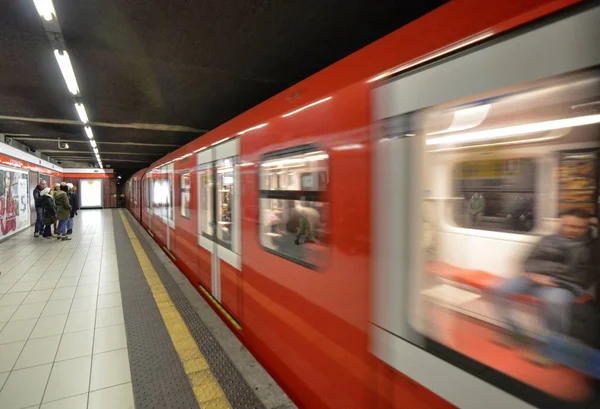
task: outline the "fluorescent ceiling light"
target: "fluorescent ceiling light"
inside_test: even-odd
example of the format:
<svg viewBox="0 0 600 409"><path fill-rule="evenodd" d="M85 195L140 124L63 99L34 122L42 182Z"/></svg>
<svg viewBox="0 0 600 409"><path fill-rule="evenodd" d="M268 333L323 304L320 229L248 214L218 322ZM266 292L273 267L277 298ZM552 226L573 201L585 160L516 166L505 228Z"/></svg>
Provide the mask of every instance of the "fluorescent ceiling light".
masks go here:
<svg viewBox="0 0 600 409"><path fill-rule="evenodd" d="M598 123L600 122L600 114L590 115L535 123L471 132L445 136L444 137L430 138L426 140L426 145L456 144L491 140L505 138L534 133L554 130L571 127L583 126Z"/></svg>
<svg viewBox="0 0 600 409"><path fill-rule="evenodd" d="M75 103L75 106L81 122L85 123L86 125L89 121L84 105L81 103Z"/></svg>
<svg viewBox="0 0 600 409"><path fill-rule="evenodd" d="M485 147L490 147L512 145L524 144L542 142L559 139L564 135L556 135L554 136L550 136L537 138L509 141L492 143L472 145L457 147L446 148L427 151L430 153L434 153L463 150L480 148Z"/></svg>
<svg viewBox="0 0 600 409"><path fill-rule="evenodd" d="M33 0L36 8L39 14L43 19L47 21L51 21L57 15L53 6L52 0Z"/></svg>
<svg viewBox="0 0 600 409"><path fill-rule="evenodd" d="M87 126L85 126L84 129L86 134L89 139L93 139L94 135L93 135L91 127Z"/></svg>
<svg viewBox="0 0 600 409"><path fill-rule="evenodd" d="M264 123L259 125L251 127L245 130L238 133L238 135L242 135L250 131L259 129L264 127L268 125L267 123Z"/></svg>
<svg viewBox="0 0 600 409"><path fill-rule="evenodd" d="M96 141L92 139L90 142L92 147L95 148L97 147Z"/></svg>
<svg viewBox="0 0 600 409"><path fill-rule="evenodd" d="M73 95L79 95L79 90L77 82L71 63L69 56L67 51L59 51L57 48L54 52L55 57L62 73L64 79L69 90Z"/></svg>
<svg viewBox="0 0 600 409"><path fill-rule="evenodd" d="M296 114L316 105L323 103L332 99L332 97L330 96L309 104L305 106L288 113L282 116L282 118L285 118Z"/></svg>
<svg viewBox="0 0 600 409"><path fill-rule="evenodd" d="M93 148L93 150L95 154L99 154L98 150L95 146L95 148Z"/></svg>

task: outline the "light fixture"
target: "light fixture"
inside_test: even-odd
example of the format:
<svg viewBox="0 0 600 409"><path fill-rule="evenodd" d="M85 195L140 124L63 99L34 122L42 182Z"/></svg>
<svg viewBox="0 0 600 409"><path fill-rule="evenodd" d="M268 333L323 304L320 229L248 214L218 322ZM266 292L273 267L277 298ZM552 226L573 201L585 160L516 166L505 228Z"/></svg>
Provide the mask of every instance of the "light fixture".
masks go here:
<svg viewBox="0 0 600 409"><path fill-rule="evenodd" d="M257 125L249 128L238 133L238 135L242 135L248 132L262 128L267 126L269 124L265 123L262 123L264 124Z"/></svg>
<svg viewBox="0 0 600 409"><path fill-rule="evenodd" d="M64 79L69 90L73 95L79 95L79 90L77 82L69 56L66 50L62 51L62 52L55 48L54 54Z"/></svg>
<svg viewBox="0 0 600 409"><path fill-rule="evenodd" d="M459 109L453 112L453 119L451 125L447 128L443 130L429 133L426 135L434 135L468 130L477 127L484 121L488 114L490 109L490 104L483 104Z"/></svg>
<svg viewBox="0 0 600 409"><path fill-rule="evenodd" d="M426 145L456 144L491 140L517 136L539 132L548 131L571 127L583 126L598 123L600 122L600 114L591 115L562 119L533 123L479 131L457 134L434 138L430 138L426 140Z"/></svg>
<svg viewBox="0 0 600 409"><path fill-rule="evenodd" d="M86 134L89 139L93 139L94 136L91 127L87 126L86 126L84 128Z"/></svg>
<svg viewBox="0 0 600 409"><path fill-rule="evenodd" d="M512 145L516 145L523 144L544 142L552 140L560 139L563 135L557 135L553 136L549 136L537 138L517 140L483 144L471 145L466 146L445 148L427 151L430 153L435 153L453 151L482 148Z"/></svg>
<svg viewBox="0 0 600 409"><path fill-rule="evenodd" d="M93 148L96 148L97 146L96 141L92 139L91 141L90 139L90 143Z"/></svg>
<svg viewBox="0 0 600 409"><path fill-rule="evenodd" d="M84 105L81 103L75 103L75 107L79 116L81 122L85 123L86 125L89 121Z"/></svg>
<svg viewBox="0 0 600 409"><path fill-rule="evenodd" d="M52 0L33 0L35 6L39 14L44 20L49 21L56 17L56 13L53 5Z"/></svg>
<svg viewBox="0 0 600 409"><path fill-rule="evenodd" d="M304 106L286 114L282 115L282 119L296 114L316 105L323 103L332 99L332 97L330 96Z"/></svg>
<svg viewBox="0 0 600 409"><path fill-rule="evenodd" d="M98 150L95 146L93 149L93 150L95 154L99 154Z"/></svg>

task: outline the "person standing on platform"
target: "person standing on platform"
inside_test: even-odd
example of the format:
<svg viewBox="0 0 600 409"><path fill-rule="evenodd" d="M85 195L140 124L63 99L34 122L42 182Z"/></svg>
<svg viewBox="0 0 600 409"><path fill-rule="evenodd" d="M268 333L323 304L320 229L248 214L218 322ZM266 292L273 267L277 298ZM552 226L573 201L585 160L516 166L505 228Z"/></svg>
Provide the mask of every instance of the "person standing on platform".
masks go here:
<svg viewBox="0 0 600 409"><path fill-rule="evenodd" d="M71 206L70 217L68 221L67 228L67 235L71 235L73 232L73 224L75 215L77 215L78 207L78 198L76 192L76 187L72 184L68 182L69 194L69 202Z"/></svg>
<svg viewBox="0 0 600 409"><path fill-rule="evenodd" d="M40 192L40 201L42 212L42 222L44 226L43 231L43 239L52 239L52 233L51 229L57 219L57 212L54 200L50 192L50 188L47 187Z"/></svg>
<svg viewBox="0 0 600 409"><path fill-rule="evenodd" d="M59 190L55 192L54 197L55 203L57 208L58 224L57 239L68 240L72 240L67 235L67 225L70 215L71 210L71 206L69 202L68 189L67 183L62 182Z"/></svg>
<svg viewBox="0 0 600 409"><path fill-rule="evenodd" d="M38 237L42 234L44 229L44 225L42 219L42 203L41 192L46 189L46 180L40 179L39 183L33 191L33 194L36 212L36 219L34 237Z"/></svg>

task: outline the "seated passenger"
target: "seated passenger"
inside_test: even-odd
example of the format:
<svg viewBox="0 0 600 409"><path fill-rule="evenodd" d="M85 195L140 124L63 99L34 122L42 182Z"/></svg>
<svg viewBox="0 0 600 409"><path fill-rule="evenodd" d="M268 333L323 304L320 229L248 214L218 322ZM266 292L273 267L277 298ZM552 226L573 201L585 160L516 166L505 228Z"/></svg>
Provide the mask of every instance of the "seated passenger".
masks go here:
<svg viewBox="0 0 600 409"><path fill-rule="evenodd" d="M571 209L560 216L560 233L541 238L524 263L524 274L512 278L502 284L495 291L500 318L508 323L512 332L498 340L503 346L513 346L527 343L528 339L511 317L511 297L517 294L532 294L541 300L544 321L548 330L554 333L568 334L570 327L570 306L589 289L597 280L592 258L592 249L593 241L590 235L590 216L580 209ZM528 357L536 363L544 365L550 364L549 360L539 353L534 353Z"/></svg>

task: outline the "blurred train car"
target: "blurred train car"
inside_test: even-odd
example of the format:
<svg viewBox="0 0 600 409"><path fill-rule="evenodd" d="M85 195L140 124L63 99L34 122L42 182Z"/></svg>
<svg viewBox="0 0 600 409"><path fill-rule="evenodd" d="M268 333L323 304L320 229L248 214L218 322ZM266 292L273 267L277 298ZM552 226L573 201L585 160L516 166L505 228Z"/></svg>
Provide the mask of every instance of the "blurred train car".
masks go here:
<svg viewBox="0 0 600 409"><path fill-rule="evenodd" d="M127 183L128 208L301 408L475 408L588 407L595 400L598 356L593 348L585 349L584 355L542 367L524 358L524 350L503 348L492 341L505 324L498 316L490 293L501 281L522 273L524 258L541 236L557 231L560 211L576 208L598 215L600 152L600 8L596 2L534 0L481 2L462 0L449 3L281 93L136 173ZM539 316L539 299L514 300L520 318L534 338L546 331ZM590 288L584 302L594 299Z"/></svg>

